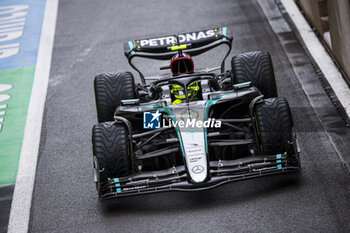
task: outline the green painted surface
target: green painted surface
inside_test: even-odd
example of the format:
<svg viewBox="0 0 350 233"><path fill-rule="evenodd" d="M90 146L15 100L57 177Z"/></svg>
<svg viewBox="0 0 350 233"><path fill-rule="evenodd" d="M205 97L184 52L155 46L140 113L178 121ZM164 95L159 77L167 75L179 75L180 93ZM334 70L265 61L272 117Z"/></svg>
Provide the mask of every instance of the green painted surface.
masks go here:
<svg viewBox="0 0 350 233"><path fill-rule="evenodd" d="M0 124L2 124L2 129L0 133L0 185L4 185L15 184L24 132L28 107L34 78L35 66L27 67L4 70L0 70L0 87L6 85L13 85L10 89L8 88L0 93L0 105L6 105L6 108L0 109L0 111L5 111L4 115L0 116L3 120Z"/></svg>

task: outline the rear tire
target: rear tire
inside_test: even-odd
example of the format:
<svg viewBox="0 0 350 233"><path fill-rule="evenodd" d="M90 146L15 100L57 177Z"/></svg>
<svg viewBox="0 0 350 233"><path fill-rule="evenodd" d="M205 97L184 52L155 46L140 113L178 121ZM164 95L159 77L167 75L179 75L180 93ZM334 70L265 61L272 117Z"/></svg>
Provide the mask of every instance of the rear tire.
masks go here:
<svg viewBox="0 0 350 233"><path fill-rule="evenodd" d="M271 99L266 99L256 105L255 112L256 124L258 127L257 131L261 147L260 149L261 153L265 155L282 154L286 152L290 156L295 154L294 147L291 143L293 140L293 122L291 113L288 102L283 98L269 98Z"/></svg>
<svg viewBox="0 0 350 233"><path fill-rule="evenodd" d="M264 98L270 98L277 97L277 89L271 57L268 52L258 51L254 51L256 52L251 52L237 55L233 57L231 62L233 75L233 80L231 81L235 84L251 81L253 86L257 87L261 92L264 96Z"/></svg>
<svg viewBox="0 0 350 233"><path fill-rule="evenodd" d="M95 77L94 84L95 97L98 122L114 121L114 114L115 110L120 104L121 100L128 99L136 99L134 76L129 72L122 72L120 73L111 74L109 73L101 74Z"/></svg>
<svg viewBox="0 0 350 233"><path fill-rule="evenodd" d="M122 123L110 122L105 122L94 125L92 132L92 143L94 159L94 168L97 169L96 173L98 178L97 182L98 182L97 188L99 192L100 188L107 183L109 178L116 178L125 176L129 175L131 170L130 166L129 147L127 131L126 127Z"/></svg>

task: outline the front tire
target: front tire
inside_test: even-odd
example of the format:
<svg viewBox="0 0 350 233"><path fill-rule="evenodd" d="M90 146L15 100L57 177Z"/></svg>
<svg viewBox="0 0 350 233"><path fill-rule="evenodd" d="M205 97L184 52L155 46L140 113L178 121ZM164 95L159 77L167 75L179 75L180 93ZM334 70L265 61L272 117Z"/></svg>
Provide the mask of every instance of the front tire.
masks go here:
<svg viewBox="0 0 350 233"><path fill-rule="evenodd" d="M285 98L269 98L271 99L266 99L256 105L255 110L255 117L257 128L257 132L259 140L260 146L261 144L260 152L265 155L282 154L286 152L288 156L294 155L295 153L294 147L292 143L293 141L293 122L291 112L288 103Z"/></svg>
<svg viewBox="0 0 350 233"><path fill-rule="evenodd" d="M120 105L121 100L130 99L136 99L134 76L129 72L122 72L113 74L107 73L101 74L95 77L94 84L95 97L98 122L113 121L115 109Z"/></svg>
<svg viewBox="0 0 350 233"><path fill-rule="evenodd" d="M231 81L235 84L251 81L253 86L257 87L261 92L264 96L264 98L272 98L277 97L277 89L271 57L268 52L258 51L254 51L256 52L251 52L237 55L233 57L231 62L233 75L233 80Z"/></svg>
<svg viewBox="0 0 350 233"><path fill-rule="evenodd" d="M97 189L100 195L101 194L100 190L104 185L108 183L108 179L121 177L129 175L131 171L129 151L129 147L127 130L125 126L121 123L113 122L105 122L94 125L92 132L92 143L94 159L94 168L96 169L97 179Z"/></svg>

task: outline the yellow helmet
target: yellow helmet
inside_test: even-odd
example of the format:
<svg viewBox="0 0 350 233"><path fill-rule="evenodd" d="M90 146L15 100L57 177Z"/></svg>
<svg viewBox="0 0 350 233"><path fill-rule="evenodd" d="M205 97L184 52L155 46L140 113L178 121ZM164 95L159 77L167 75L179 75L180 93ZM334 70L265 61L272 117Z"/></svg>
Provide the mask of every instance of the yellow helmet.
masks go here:
<svg viewBox="0 0 350 233"><path fill-rule="evenodd" d="M175 84L171 85L170 86L170 90L171 96L173 101L172 104L177 104L186 102L186 93L183 87L179 85ZM187 87L187 95L189 99L189 100L193 100L197 98L198 92L200 89L200 87L197 81L193 82Z"/></svg>

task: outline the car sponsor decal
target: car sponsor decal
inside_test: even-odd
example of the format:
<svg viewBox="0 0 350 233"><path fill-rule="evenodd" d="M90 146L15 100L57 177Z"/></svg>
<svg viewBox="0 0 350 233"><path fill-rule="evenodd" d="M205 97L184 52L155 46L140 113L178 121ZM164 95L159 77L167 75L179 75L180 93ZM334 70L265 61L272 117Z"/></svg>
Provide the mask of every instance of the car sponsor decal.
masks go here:
<svg viewBox="0 0 350 233"><path fill-rule="evenodd" d="M221 28L216 28L212 29L186 33L179 34L145 39L141 39L128 41L125 48L127 53L133 54L136 52L162 52L179 50L183 50L197 47L205 45L220 39L225 40L227 35L227 30L226 26Z"/></svg>
<svg viewBox="0 0 350 233"><path fill-rule="evenodd" d="M203 39L205 39L211 37L215 37L215 33L218 29L214 29L210 30L202 31L183 34L180 34L176 36L169 36L150 39L139 40L135 41L141 46L162 46L166 45L169 46L177 44L189 43Z"/></svg>

